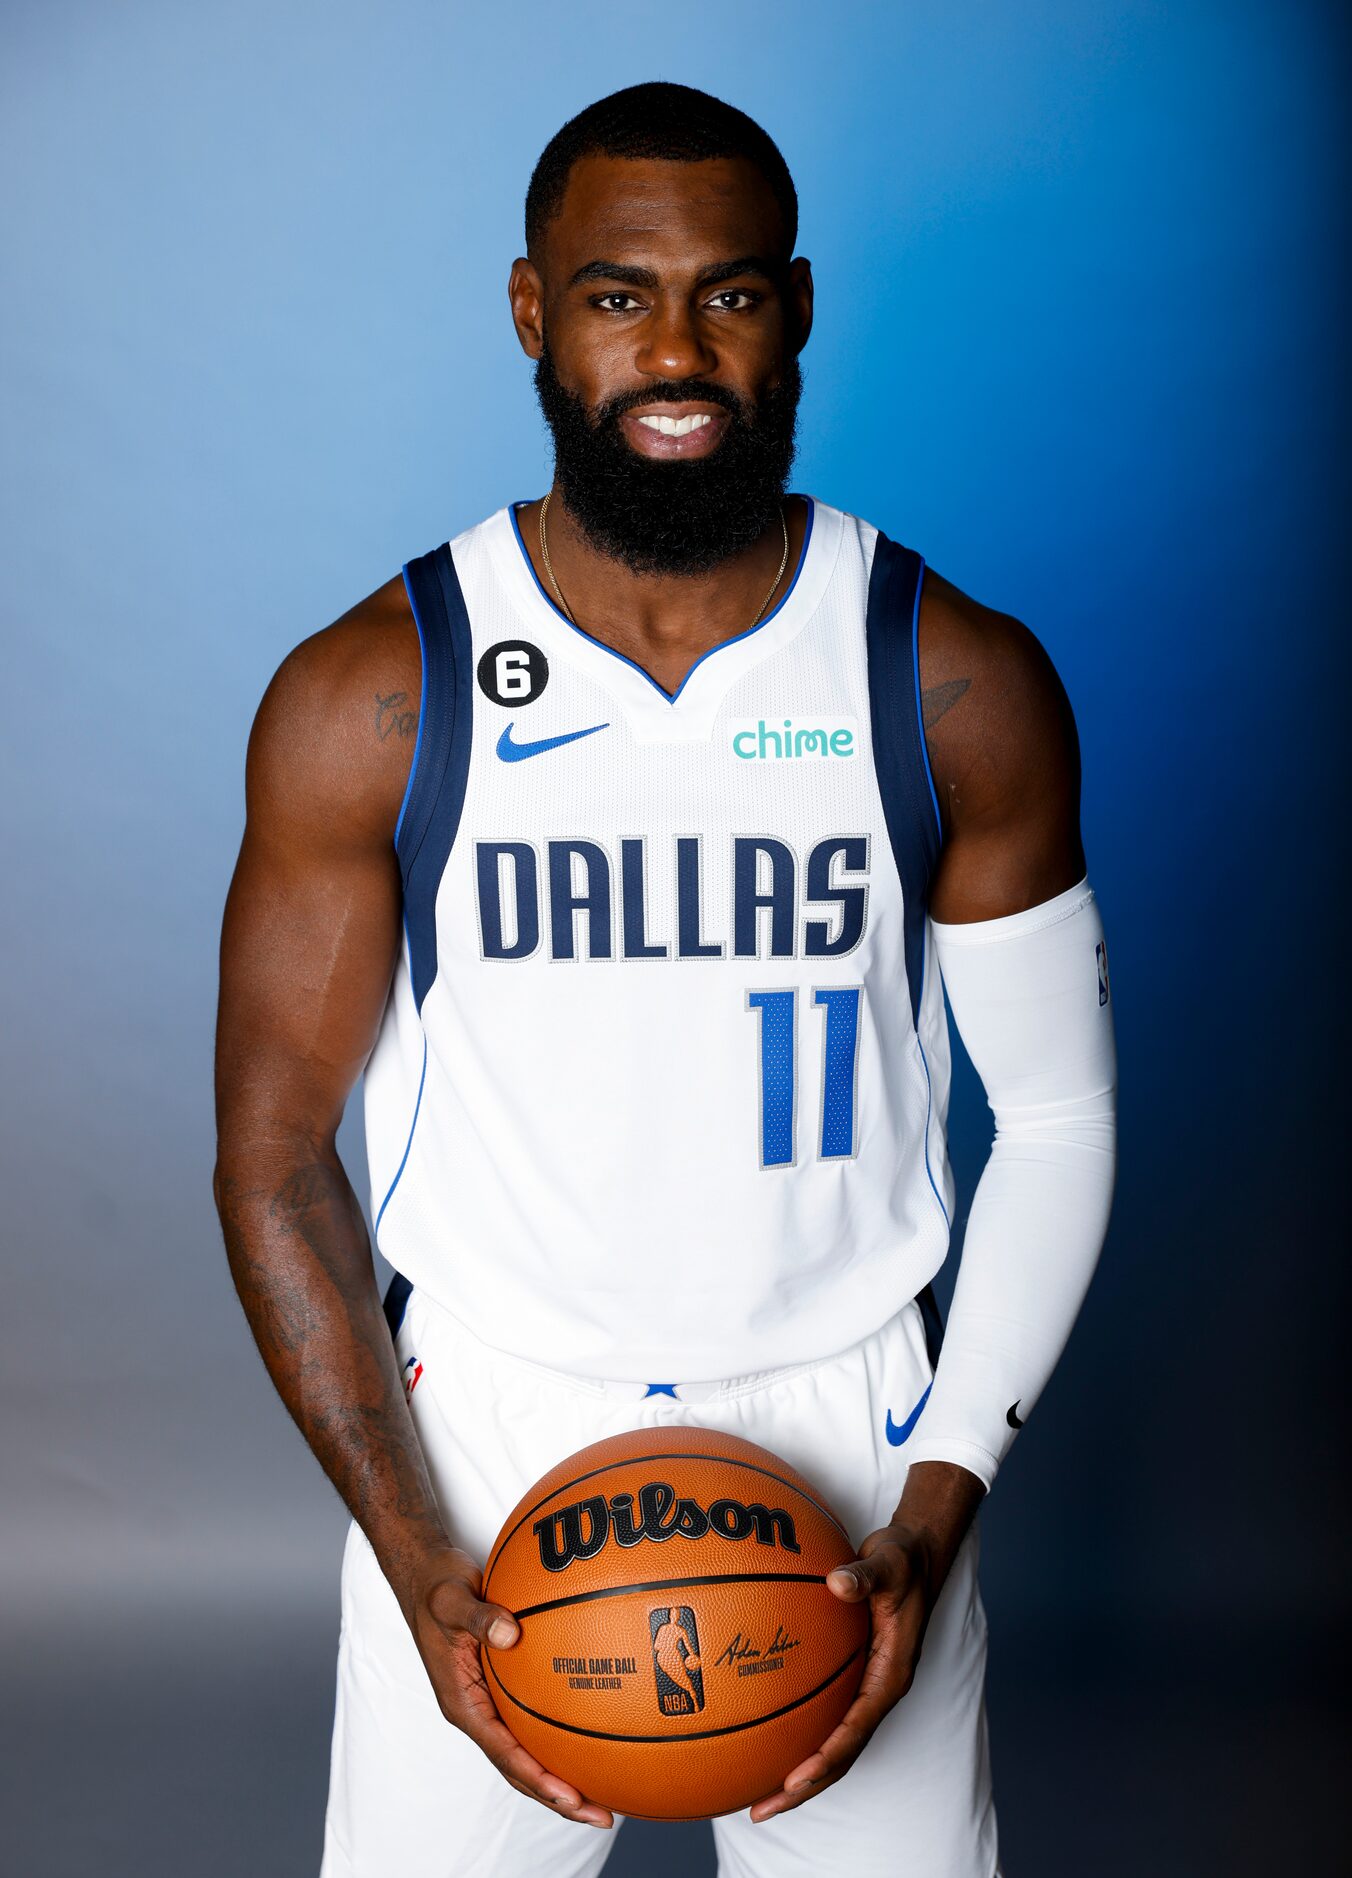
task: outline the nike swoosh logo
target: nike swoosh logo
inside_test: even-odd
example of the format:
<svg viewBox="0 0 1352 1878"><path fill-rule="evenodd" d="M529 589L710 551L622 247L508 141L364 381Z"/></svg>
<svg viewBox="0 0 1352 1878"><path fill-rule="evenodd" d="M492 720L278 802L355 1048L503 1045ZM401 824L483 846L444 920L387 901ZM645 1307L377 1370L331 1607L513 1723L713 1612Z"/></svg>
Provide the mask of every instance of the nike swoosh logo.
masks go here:
<svg viewBox="0 0 1352 1878"><path fill-rule="evenodd" d="M886 1437L890 1445L898 1446L904 1443L912 1432L929 1397L933 1384L931 1383L926 1389L911 1413L901 1425L894 1423L889 1406L885 1428Z"/></svg>
<svg viewBox="0 0 1352 1878"><path fill-rule="evenodd" d="M1007 1422L1010 1427L1016 1430L1021 1428L1024 1424L1024 1420L1018 1416L1017 1411L1021 1397L1007 1409Z"/></svg>
<svg viewBox="0 0 1352 1878"><path fill-rule="evenodd" d="M496 755L504 761L512 762L520 761L562 746L595 733L608 727L608 722L548 738L527 742L513 742L511 734L513 726L510 722L502 731L496 746Z"/></svg>

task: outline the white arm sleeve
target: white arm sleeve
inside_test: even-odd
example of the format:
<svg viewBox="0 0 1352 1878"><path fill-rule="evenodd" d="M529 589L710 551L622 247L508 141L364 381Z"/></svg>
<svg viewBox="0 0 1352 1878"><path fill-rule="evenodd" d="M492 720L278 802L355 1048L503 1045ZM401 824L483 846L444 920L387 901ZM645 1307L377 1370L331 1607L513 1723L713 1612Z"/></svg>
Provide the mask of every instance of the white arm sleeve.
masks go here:
<svg viewBox="0 0 1352 1878"><path fill-rule="evenodd" d="M1099 1257L1109 1218L1116 1163L1116 1058L1102 922L1087 880L1042 905L1001 919L965 924L933 924L938 958L953 1018L985 1088L995 1119L995 1142L974 1196L951 1311L932 1387L909 1459L957 1462L990 1485L1017 1431L1033 1408L1068 1339Z"/></svg>

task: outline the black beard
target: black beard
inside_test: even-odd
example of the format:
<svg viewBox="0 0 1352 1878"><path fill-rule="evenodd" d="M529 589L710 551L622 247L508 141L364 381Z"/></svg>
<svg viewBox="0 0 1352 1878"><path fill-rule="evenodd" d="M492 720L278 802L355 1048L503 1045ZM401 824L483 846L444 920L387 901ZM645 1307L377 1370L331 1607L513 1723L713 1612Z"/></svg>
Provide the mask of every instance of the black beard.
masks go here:
<svg viewBox="0 0 1352 1878"><path fill-rule="evenodd" d="M777 518L794 454L797 412L803 375L796 356L788 358L781 383L755 401L745 401L722 386L695 379L668 383L614 398L599 407L593 420L583 401L561 384L546 340L535 369L535 388L555 445L555 481L568 510L593 548L639 574L702 574L756 543ZM619 420L625 411L654 402L708 401L730 414L721 442L708 457L660 462L640 456L625 439Z"/></svg>

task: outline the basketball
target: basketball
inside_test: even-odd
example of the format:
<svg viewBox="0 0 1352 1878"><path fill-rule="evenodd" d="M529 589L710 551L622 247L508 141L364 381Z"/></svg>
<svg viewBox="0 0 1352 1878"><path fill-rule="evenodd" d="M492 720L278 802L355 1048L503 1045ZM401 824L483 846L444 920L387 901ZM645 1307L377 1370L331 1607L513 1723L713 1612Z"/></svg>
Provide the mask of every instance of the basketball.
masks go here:
<svg viewBox="0 0 1352 1878"><path fill-rule="evenodd" d="M544 1766L618 1813L655 1819L694 1819L735 1811L776 1790L790 1770L822 1744L851 1704L862 1676L869 1634L868 1604L842 1602L824 1584L827 1572L856 1555L846 1530L811 1483L768 1450L709 1428L673 1426L633 1431L585 1447L547 1473L510 1513L488 1559L482 1596L513 1611L520 1625L520 1640L508 1650L483 1647L486 1681L505 1723Z"/></svg>

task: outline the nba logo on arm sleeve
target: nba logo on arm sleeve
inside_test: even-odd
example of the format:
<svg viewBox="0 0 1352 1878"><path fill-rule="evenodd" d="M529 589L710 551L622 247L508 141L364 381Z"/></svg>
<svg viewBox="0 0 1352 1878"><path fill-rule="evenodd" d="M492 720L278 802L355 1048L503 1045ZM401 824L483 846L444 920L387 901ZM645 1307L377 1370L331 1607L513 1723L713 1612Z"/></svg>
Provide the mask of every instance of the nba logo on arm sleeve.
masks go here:
<svg viewBox="0 0 1352 1878"><path fill-rule="evenodd" d="M1096 945L1099 1006L1108 1004L1110 995L1106 943L1100 940Z"/></svg>

